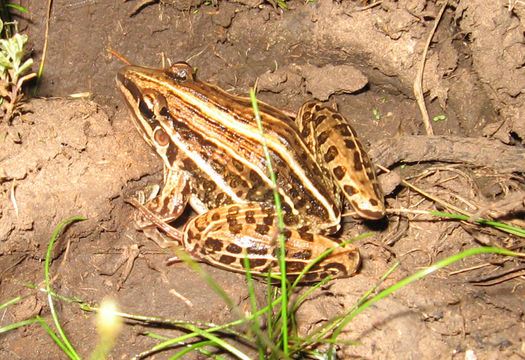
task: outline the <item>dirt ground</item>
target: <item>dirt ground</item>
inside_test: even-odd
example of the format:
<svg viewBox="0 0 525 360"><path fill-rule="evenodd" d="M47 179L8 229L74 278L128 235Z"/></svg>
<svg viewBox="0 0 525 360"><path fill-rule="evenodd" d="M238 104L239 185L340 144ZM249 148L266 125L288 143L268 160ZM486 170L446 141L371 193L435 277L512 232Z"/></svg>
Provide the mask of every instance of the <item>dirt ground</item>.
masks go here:
<svg viewBox="0 0 525 360"><path fill-rule="evenodd" d="M304 101L314 98L335 103L361 136L375 162L394 172L381 178L390 215L378 224L345 219L343 239L372 229L376 234L357 243L364 261L357 276L333 281L313 294L298 312L299 332L304 335L354 304L397 260L401 265L378 289L382 289L439 260L480 245L501 246L518 251L523 249L524 239L470 223L433 218L399 210L444 210L441 206L398 184L401 177L424 191L480 217L499 220L523 228L525 212L525 2L518 0L451 0L442 17L426 57L423 87L430 118L446 114L445 120L432 121L435 137L427 137L412 90L426 42L442 3L430 0L336 1L289 1L287 10L261 0L214 1L209 4L198 0L161 0L156 2L100 0L55 0L52 6L46 63L38 97L29 100L23 114L0 126L0 304L20 295L23 300L1 312L0 327L38 315L50 320L50 311L43 293L24 287L25 283L42 284L46 247L56 226L67 217L82 216L88 220L71 224L59 238L54 250L51 272L55 292L96 304L108 296L116 299L122 312L221 323L237 318L219 296L185 264L163 265L169 255L134 229L132 207L123 201L143 188L162 182L162 163L134 129L114 79L122 63L108 52L114 50L135 64L161 67L163 63L186 61L198 69L198 77L237 94L246 95L257 80L260 100L295 112ZM488 255L469 257L407 286L374 305L352 321L341 338L360 342L338 348L338 359L525 359L525 301L524 264L517 259ZM0 359L60 359L66 357L39 325L34 324L0 335ZM65 302L57 301L57 311L66 332L82 357L88 357L97 342L93 315ZM29 12L17 18L20 31L28 34L35 64L42 59L47 1L18 0ZM155 345L158 341L142 335L147 330L173 337L176 331L130 323L123 330L110 358L127 359ZM244 276L203 265L242 310L250 307ZM126 259L133 253L138 257L126 278ZM177 349L153 355L154 359L168 359ZM72 94L89 92L89 99L71 99ZM265 295L265 284L257 283L262 300ZM175 292L184 296L189 302L174 296ZM203 358L191 353L184 358Z"/></svg>

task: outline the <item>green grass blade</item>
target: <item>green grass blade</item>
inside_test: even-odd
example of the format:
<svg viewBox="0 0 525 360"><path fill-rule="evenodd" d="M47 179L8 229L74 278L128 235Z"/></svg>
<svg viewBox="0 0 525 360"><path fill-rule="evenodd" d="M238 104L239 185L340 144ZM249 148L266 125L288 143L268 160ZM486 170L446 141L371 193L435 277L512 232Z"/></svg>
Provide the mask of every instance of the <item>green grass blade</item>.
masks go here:
<svg viewBox="0 0 525 360"><path fill-rule="evenodd" d="M16 297L0 305L0 310L6 308L22 299L21 295Z"/></svg>
<svg viewBox="0 0 525 360"><path fill-rule="evenodd" d="M399 266L399 262L396 262L386 273L382 275L380 279L372 286L365 293L351 308L341 315L333 318L328 321L320 327L313 332L309 338L305 341L306 345L314 344L321 342L325 342L325 336L331 332L335 327L339 326L344 319L355 310L368 299L368 298L387 277Z"/></svg>
<svg viewBox="0 0 525 360"><path fill-rule="evenodd" d="M246 249L243 249L243 258L244 266L246 270L246 277L248 290L250 299L251 309L252 314L257 312L257 306L254 286L253 285L252 272L251 274L249 259L248 260ZM252 328L257 335L257 346L260 360L264 360L264 350L261 337L260 330L259 321L258 317L254 317L253 325Z"/></svg>
<svg viewBox="0 0 525 360"><path fill-rule="evenodd" d="M208 331L204 330L192 325L188 325L187 328L191 331L206 339L210 340L214 346L217 346L229 352L240 359L245 360L250 360L250 357L232 345L226 342L219 337L214 335ZM168 342L162 344L170 343ZM177 339L172 339L175 340ZM159 350L161 349L156 349Z"/></svg>
<svg viewBox="0 0 525 360"><path fill-rule="evenodd" d="M226 293L214 280L205 270L184 251L176 248L175 251L178 258L182 260L193 270L198 273L213 290L222 297L225 302L240 318L245 318L244 314L233 301Z"/></svg>
<svg viewBox="0 0 525 360"><path fill-rule="evenodd" d="M525 229L523 229L508 225L503 223L481 219L476 219L475 222L480 224L492 226L497 228L508 233L521 237L525 237ZM434 211L429 211L429 215L430 214L437 216L457 219L467 221L470 219L468 216Z"/></svg>
<svg viewBox="0 0 525 360"><path fill-rule="evenodd" d="M24 13L28 13L28 10L24 7L19 5L11 4L5 4L6 7L9 7L17 10Z"/></svg>
<svg viewBox="0 0 525 360"><path fill-rule="evenodd" d="M223 359L223 358L210 352L203 348L206 346L213 346L215 342L211 341L203 341L188 346L175 355L171 357L170 356L170 360L175 360L180 358L186 354L191 352L194 351L198 351L209 357L217 359Z"/></svg>
<svg viewBox="0 0 525 360"><path fill-rule="evenodd" d="M27 319L16 323L10 324L0 328L0 334L3 333L13 330L20 327L28 325L35 322L40 322L35 318L30 318L32 319Z"/></svg>
<svg viewBox="0 0 525 360"><path fill-rule="evenodd" d="M35 320L36 320L40 323L55 342L69 358L74 360L76 359L80 359L80 358L77 353L72 353L68 347L66 345L51 329L47 324L40 316L36 316Z"/></svg>
<svg viewBox="0 0 525 360"><path fill-rule="evenodd" d="M65 220L59 224L54 233L49 243L47 250L45 261L45 266L44 270L45 278L46 290L48 293L48 301L51 313L56 327L60 337L69 351L71 358L80 360L80 356L78 355L66 336L61 326L57 315L55 311L51 293L49 271L51 256L52 249L55 241L63 227L72 222L78 221L85 220L85 218L79 217L73 217Z"/></svg>
<svg viewBox="0 0 525 360"><path fill-rule="evenodd" d="M273 186L274 201L276 209L278 221L278 225L280 232L279 240L280 244L279 259L279 264L281 275L281 317L283 318L281 332L284 356L288 356L288 326L287 322L288 318L288 297L286 273L285 251L284 222L282 211L281 200L278 192L277 181L266 140L257 102L254 89L250 88L250 96L255 117L259 130L268 168Z"/></svg>
<svg viewBox="0 0 525 360"><path fill-rule="evenodd" d="M476 248L470 249L459 254L452 256L440 261L433 265L414 274L407 277L386 289L382 291L372 298L366 301L341 322L338 328L334 332L332 336L332 340L336 340L340 333L351 320L374 303L387 296L397 290L435 271L467 257L484 253L494 253L509 256L520 256L517 253L504 249L492 247L480 247ZM333 348L329 350L332 352Z"/></svg>

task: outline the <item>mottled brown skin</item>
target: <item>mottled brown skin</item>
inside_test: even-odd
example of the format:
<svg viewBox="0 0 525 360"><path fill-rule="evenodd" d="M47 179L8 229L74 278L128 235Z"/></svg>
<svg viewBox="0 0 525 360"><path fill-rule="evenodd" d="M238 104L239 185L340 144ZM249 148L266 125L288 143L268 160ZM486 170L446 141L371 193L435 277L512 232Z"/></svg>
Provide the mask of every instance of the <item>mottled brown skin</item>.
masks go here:
<svg viewBox="0 0 525 360"><path fill-rule="evenodd" d="M243 257L247 255L254 273L278 272L276 256L279 230L274 202L273 186L269 176L260 134L248 99L231 95L212 85L196 80L190 65L179 63L166 70L127 66L118 73L117 81L132 112L135 125L144 138L158 153L165 165L164 184L161 194L147 203L145 208L154 215L137 217L139 228L165 227L160 222L170 221L179 217L188 202L200 215L189 221L181 236L172 236L193 256L229 270L244 271ZM337 112L317 102L309 102L302 107L295 122L281 111L263 103L259 104L264 134L277 179L277 186L282 202L286 257L289 275L297 275L321 253L338 245L337 241L324 235L336 232L339 228L342 192L359 215L371 219L381 218L384 213L383 199L371 164L353 130ZM359 263L359 253L352 245L343 248L339 247L309 270L310 279L319 279L329 275L340 277L350 275L356 271Z"/></svg>

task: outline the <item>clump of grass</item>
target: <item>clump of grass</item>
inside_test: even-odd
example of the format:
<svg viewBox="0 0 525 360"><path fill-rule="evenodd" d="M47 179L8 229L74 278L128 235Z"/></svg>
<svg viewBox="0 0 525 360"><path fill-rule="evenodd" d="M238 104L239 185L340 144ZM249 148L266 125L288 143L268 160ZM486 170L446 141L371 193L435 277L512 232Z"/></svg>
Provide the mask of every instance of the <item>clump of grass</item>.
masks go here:
<svg viewBox="0 0 525 360"><path fill-rule="evenodd" d="M8 36L4 39L0 39L0 110L4 119L9 122L20 107L22 95L21 91L24 83L29 80L35 77L37 73L28 73L34 61L30 57L24 61L24 47L28 39L27 35L16 33L14 35ZM0 19L0 33L4 27L4 23Z"/></svg>

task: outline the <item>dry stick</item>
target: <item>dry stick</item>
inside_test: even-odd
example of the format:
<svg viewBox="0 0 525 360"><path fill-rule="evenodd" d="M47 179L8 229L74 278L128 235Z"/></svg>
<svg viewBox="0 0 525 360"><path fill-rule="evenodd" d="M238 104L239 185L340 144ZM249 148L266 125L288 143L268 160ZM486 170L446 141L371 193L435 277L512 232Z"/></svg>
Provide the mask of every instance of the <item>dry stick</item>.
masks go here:
<svg viewBox="0 0 525 360"><path fill-rule="evenodd" d="M434 25L429 35L426 43L424 49L421 60L420 67L417 73L416 78L414 82L414 94L421 113L426 132L429 137L434 135L427 109L425 104L423 92L422 90L423 76L427 53L432 39L435 32L445 9L448 4L448 0L445 0L435 20Z"/></svg>
<svg viewBox="0 0 525 360"><path fill-rule="evenodd" d="M502 278L494 280L495 281L480 283L473 283L474 286L491 286L511 280L515 278L521 277L525 276L525 270L522 270L518 272L517 273L504 276L502 276Z"/></svg>
<svg viewBox="0 0 525 360"><path fill-rule="evenodd" d="M48 0L48 4L46 16L46 22L45 35L43 49L42 54L42 58L40 66L38 71L36 85L34 91L35 96L38 89L40 83L47 52L48 41L50 22L50 17L52 5L52 0Z"/></svg>
<svg viewBox="0 0 525 360"><path fill-rule="evenodd" d="M111 49L108 49L108 52L112 55L119 59L119 60L123 62L127 65L131 65L131 62L130 62L120 54L117 52Z"/></svg>

